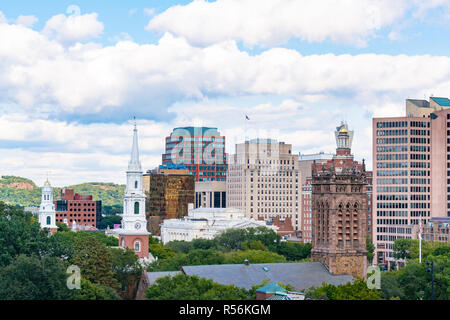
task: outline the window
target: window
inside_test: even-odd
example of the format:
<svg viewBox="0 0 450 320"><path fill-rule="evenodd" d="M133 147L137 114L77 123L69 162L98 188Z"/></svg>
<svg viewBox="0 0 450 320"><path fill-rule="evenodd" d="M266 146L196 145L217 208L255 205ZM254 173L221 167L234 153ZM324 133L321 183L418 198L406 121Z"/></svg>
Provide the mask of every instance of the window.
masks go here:
<svg viewBox="0 0 450 320"><path fill-rule="evenodd" d="M49 225L51 224L51 220L50 216L47 216L47 222L46 220L48 226Z"/></svg>
<svg viewBox="0 0 450 320"><path fill-rule="evenodd" d="M139 214L139 202L135 202L134 207L134 212L135 214Z"/></svg>
<svg viewBox="0 0 450 320"><path fill-rule="evenodd" d="M138 187L138 181L135 181L135 189L139 188Z"/></svg>
<svg viewBox="0 0 450 320"><path fill-rule="evenodd" d="M134 246L134 251L136 252L140 252L140 241L135 241Z"/></svg>

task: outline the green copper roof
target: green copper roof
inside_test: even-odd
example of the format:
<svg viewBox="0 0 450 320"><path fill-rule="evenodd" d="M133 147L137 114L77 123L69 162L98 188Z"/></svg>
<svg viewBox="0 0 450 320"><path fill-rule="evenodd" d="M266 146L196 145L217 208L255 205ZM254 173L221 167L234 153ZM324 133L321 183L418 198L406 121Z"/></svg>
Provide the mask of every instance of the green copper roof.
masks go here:
<svg viewBox="0 0 450 320"><path fill-rule="evenodd" d="M275 282L272 282L256 290L257 292L268 293L275 293L278 295L285 295L287 294L286 290L279 285Z"/></svg>
<svg viewBox="0 0 450 320"><path fill-rule="evenodd" d="M450 106L450 100L448 98L432 97L431 98L431 99L441 106Z"/></svg>

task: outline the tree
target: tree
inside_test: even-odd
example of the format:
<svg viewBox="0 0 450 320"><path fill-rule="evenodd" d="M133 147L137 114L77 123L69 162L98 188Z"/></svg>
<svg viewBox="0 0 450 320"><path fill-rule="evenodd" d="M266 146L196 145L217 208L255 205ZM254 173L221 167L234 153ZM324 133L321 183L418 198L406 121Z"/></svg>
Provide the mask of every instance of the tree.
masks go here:
<svg viewBox="0 0 450 320"><path fill-rule="evenodd" d="M33 254L40 256L40 252L46 245L48 236L48 232L40 230L40 225L32 215L24 212L23 210L7 205L0 201L0 266L5 266L11 263L15 257L21 254L24 254L29 256Z"/></svg>
<svg viewBox="0 0 450 320"><path fill-rule="evenodd" d="M411 242L407 239L397 239L394 241L393 250L393 254L394 258L399 259L405 259L411 258L410 253Z"/></svg>
<svg viewBox="0 0 450 320"><path fill-rule="evenodd" d="M243 242L241 246L243 250L259 250L266 251L268 250L266 246L259 240L249 240L244 242Z"/></svg>
<svg viewBox="0 0 450 320"><path fill-rule="evenodd" d="M197 276L188 276L183 274L179 274L174 276L168 276L160 278L146 290L145 297L152 300L246 300L251 298L251 294L248 290L231 285L225 285L219 284L210 279L201 278Z"/></svg>
<svg viewBox="0 0 450 320"><path fill-rule="evenodd" d="M58 222L57 222L56 221L56 225L58 228L58 232L67 232L72 230L64 223Z"/></svg>
<svg viewBox="0 0 450 320"><path fill-rule="evenodd" d="M112 289L108 287L93 283L85 279L81 279L81 284L80 282L81 290L76 290L72 299L75 300L120 300L120 296Z"/></svg>
<svg viewBox="0 0 450 320"><path fill-rule="evenodd" d="M72 293L67 287L66 283L68 275L66 272L66 264L61 260L57 258L47 256L40 258L34 255L29 257L25 255L21 254L9 265L0 269L0 300L54 300L71 299Z"/></svg>
<svg viewBox="0 0 450 320"><path fill-rule="evenodd" d="M235 251L232 251L225 254L226 259L225 260L225 264L240 264L244 263L244 260L247 259L249 263L277 263L286 262L286 258L283 256L273 252L268 251L256 250L247 250L245 251L239 250Z"/></svg>
<svg viewBox="0 0 450 320"><path fill-rule="evenodd" d="M139 257L135 253L134 251L128 248L124 250L117 248L108 248L111 254L112 262L112 269L114 273L114 278L116 279L123 289L131 287L136 284L139 280L140 276L142 272L142 267L139 261Z"/></svg>
<svg viewBox="0 0 450 320"><path fill-rule="evenodd" d="M113 228L115 224L121 224L122 217L114 214L112 215L108 215L102 218L99 228L100 229L107 229L108 225L111 228Z"/></svg>
<svg viewBox="0 0 450 320"><path fill-rule="evenodd" d="M369 235L366 235L366 243L367 257L369 264L373 264L372 263L374 257L374 253L375 247Z"/></svg>
<svg viewBox="0 0 450 320"><path fill-rule="evenodd" d="M302 244L302 243L283 242L279 242L275 248L275 252L281 255L285 256L288 261L298 261L307 258L311 256L311 250L312 246L311 243Z"/></svg>
<svg viewBox="0 0 450 320"><path fill-rule="evenodd" d="M111 253L105 245L101 243L93 236L89 235L90 236L76 238L73 244L74 253L73 255L72 262L80 268L82 277L93 283L95 283L115 289L119 290L119 285L117 281L114 277L114 274L112 268L112 260Z"/></svg>
<svg viewBox="0 0 450 320"><path fill-rule="evenodd" d="M363 279L358 279L352 283L349 282L345 284L336 286L326 283L322 283L322 287L312 287L306 290L306 296L314 299L327 300L382 300L381 291L374 289L369 289Z"/></svg>

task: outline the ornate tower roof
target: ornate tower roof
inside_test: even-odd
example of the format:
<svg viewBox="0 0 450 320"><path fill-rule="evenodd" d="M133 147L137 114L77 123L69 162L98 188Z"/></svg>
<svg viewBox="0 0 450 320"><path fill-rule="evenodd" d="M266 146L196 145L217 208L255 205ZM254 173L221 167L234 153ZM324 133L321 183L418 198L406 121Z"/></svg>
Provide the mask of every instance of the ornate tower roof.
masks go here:
<svg viewBox="0 0 450 320"><path fill-rule="evenodd" d="M141 166L139 159L138 139L136 122L135 121L134 128L133 141L131 154L131 158L129 162L128 169L128 171L142 171Z"/></svg>

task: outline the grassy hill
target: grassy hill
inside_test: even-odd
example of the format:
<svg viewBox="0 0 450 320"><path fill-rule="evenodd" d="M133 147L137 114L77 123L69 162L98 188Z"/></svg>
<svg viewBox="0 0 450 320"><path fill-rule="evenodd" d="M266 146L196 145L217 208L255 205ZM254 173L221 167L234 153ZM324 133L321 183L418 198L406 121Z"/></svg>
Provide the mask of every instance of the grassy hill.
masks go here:
<svg viewBox="0 0 450 320"><path fill-rule="evenodd" d="M34 182L29 179L11 176L2 176L0 180L0 200L8 203L12 205L18 205L22 207L31 206L39 206L41 199L41 187L36 185ZM107 183L91 182L65 187L69 189L74 189L74 192L85 195L92 195L94 200L101 200L103 206L118 206L122 207L123 199L123 194L125 189L125 185L119 185L112 183ZM54 187L54 200L60 199L60 194L61 188L57 187Z"/></svg>

